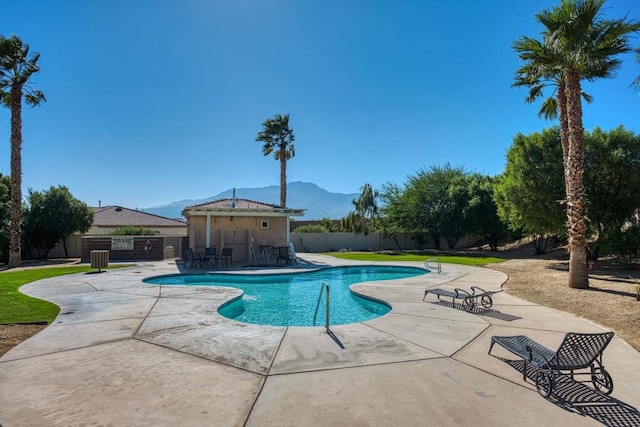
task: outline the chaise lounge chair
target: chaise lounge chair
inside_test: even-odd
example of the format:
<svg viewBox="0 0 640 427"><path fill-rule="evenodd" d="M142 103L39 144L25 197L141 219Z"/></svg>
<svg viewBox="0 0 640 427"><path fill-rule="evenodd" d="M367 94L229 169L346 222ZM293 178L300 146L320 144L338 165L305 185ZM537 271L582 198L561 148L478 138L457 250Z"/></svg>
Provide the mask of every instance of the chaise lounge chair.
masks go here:
<svg viewBox="0 0 640 427"><path fill-rule="evenodd" d="M581 374L590 374L590 378L594 388L607 395L613 391L613 381L611 376L605 369L602 362L602 353L614 336L614 332L604 333L567 333L559 347L555 352L523 335L513 336L492 336L489 354L496 343L523 359L524 363L523 372L523 380L526 381L527 367L528 365L534 368L534 379L537 391L542 397L547 397L552 393L555 379L560 375L568 372L573 380L575 370L589 368L589 372Z"/></svg>
<svg viewBox="0 0 640 427"><path fill-rule="evenodd" d="M486 291L483 289L476 286L471 286L471 293L463 289L457 288L453 291L446 290L438 288L434 289L426 289L423 298L423 302L429 293L437 295L439 301L441 296L443 296L452 298L452 304L455 305L456 298L462 300L462 306L465 311L471 312L474 308L480 304L486 309L491 308L493 303L492 296L495 293L503 291Z"/></svg>

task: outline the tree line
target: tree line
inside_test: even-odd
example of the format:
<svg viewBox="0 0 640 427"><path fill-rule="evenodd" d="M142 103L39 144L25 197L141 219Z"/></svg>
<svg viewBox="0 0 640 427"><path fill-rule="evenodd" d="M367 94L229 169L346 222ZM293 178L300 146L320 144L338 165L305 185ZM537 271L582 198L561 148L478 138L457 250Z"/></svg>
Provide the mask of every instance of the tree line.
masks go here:
<svg viewBox="0 0 640 427"><path fill-rule="evenodd" d="M52 187L45 191L39 191L29 190L27 198L21 206L22 225L20 234L22 255L28 258L32 257L45 258L61 243L66 257L69 257L68 237L74 233L86 233L92 225L94 214L93 210L83 202L73 197L68 188L62 186ZM10 250L10 241L9 236L11 200L11 177L0 174L0 261L8 262Z"/></svg>
<svg viewBox="0 0 640 427"><path fill-rule="evenodd" d="M353 201L354 209L342 222L341 231L361 232L366 229L383 233L389 237L402 233L410 233L415 243L424 245L430 235L437 249L441 249L440 240L445 240L449 249L453 249L461 238L470 235L482 235L492 251L497 250L499 239L529 236L536 253L543 253L550 238L564 242L568 241L564 203L565 179L558 126L552 126L540 132L516 135L508 151L505 171L497 177L469 172L462 167L454 167L449 164L432 166L409 175L405 184L386 183L380 192L372 190L369 184L364 185L360 197ZM585 149L584 179L589 213L587 234L592 250L602 249L604 254L618 255L628 258L640 254L640 235L638 229L638 209L640 205L640 137L621 126L608 132L598 128L584 133ZM367 216L365 212L376 213Z"/></svg>

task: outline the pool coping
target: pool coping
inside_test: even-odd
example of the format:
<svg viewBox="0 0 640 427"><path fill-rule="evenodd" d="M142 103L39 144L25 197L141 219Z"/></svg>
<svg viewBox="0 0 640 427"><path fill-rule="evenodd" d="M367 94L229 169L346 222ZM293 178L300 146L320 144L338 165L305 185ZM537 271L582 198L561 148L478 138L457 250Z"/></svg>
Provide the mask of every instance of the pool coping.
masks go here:
<svg viewBox="0 0 640 427"><path fill-rule="evenodd" d="M199 276L208 277L215 276L220 277L247 276L236 271L236 272L210 270L205 272L185 272L146 277L142 281L144 284L156 286L182 286L198 288L199 287L213 287L232 288L239 289L242 293L213 307L218 314L227 319L247 324L255 324L264 326L305 327L317 326L315 325L272 325L267 323L249 322L228 317L220 313L220 310L244 297L245 291L239 286L234 286L234 283L222 285L204 282L180 283L150 283L150 280L156 280L160 281L166 278L172 278L190 276ZM283 273L273 272L266 273L263 271L257 272L253 272L252 275L259 275L264 277L277 276L292 276L310 274L326 270L352 268L369 267L398 268L416 270L421 273L415 275L422 277L433 272L427 269L419 267L402 265L383 265L378 264L374 265L323 266L318 268L301 270L291 270ZM379 282L383 281L388 284L392 283L396 280L402 280L403 278L395 279L382 279L375 281L368 281L358 282L348 286L351 293L360 298L374 302L384 306L391 311L393 307L389 303L372 295L366 293L367 286ZM369 319L356 320L349 322L330 322L330 326L336 326L339 324L362 322L388 314L388 312ZM313 283L322 283L325 281L317 280ZM359 287L360 291L355 290L358 285L366 285ZM314 300L318 299L313 295ZM330 318L335 321L335 317ZM329 325L324 325L325 329Z"/></svg>

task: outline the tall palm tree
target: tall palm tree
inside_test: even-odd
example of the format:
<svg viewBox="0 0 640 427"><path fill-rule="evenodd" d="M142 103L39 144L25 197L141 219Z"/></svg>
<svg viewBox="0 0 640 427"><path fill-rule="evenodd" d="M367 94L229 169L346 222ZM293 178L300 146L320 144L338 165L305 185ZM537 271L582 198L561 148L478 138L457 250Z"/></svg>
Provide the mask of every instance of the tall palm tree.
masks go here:
<svg viewBox="0 0 640 427"><path fill-rule="evenodd" d="M581 88L581 79L611 78L621 63L615 56L632 50L629 44L629 34L640 30L640 23L625 19L608 20L601 18L601 11L605 0L562 0L560 5L550 10L545 10L536 15L536 20L544 25L543 37L544 55L540 55L542 65L539 69L540 77L556 74L559 79L558 90L564 95L565 99L558 98L558 108L566 110L566 141L564 162L565 166L565 182L567 194L566 200L570 258L569 267L569 286L575 288L588 288L587 253L587 216L584 180L584 132L582 119ZM532 65L532 71L537 66Z"/></svg>
<svg viewBox="0 0 640 427"><path fill-rule="evenodd" d="M525 36L513 43L513 48L518 54L519 58L526 63L516 71L515 81L511 87L528 87L529 91L525 101L530 104L543 96L543 88L548 87L553 87L552 95L542 101L538 116L550 120L559 119L561 143L563 154L563 161L566 161L568 146L567 130L568 123L566 111L566 102L564 70L557 65L551 49L542 42ZM583 92L582 97L587 103L591 103L594 98ZM587 79L592 80L600 76L590 75Z"/></svg>
<svg viewBox="0 0 640 427"><path fill-rule="evenodd" d="M273 117L266 120L263 124L263 130L256 136L256 141L263 142L262 151L265 157L273 152L275 160L280 161L280 203L281 207L286 207L287 184L286 171L287 161L295 156L295 149L294 145L295 137L293 131L289 126L289 114L283 115L277 114Z"/></svg>
<svg viewBox="0 0 640 427"><path fill-rule="evenodd" d="M38 62L40 54L36 52L30 54L28 45L23 43L16 35L6 38L0 35L0 102L11 109L11 194L10 233L9 266L14 267L21 265L21 253L20 230L22 218L22 193L21 189L22 181L21 155L22 141L22 105L23 97L26 105L35 106L46 101L44 94L40 91L31 88L28 84L29 78L39 72Z"/></svg>
<svg viewBox="0 0 640 427"><path fill-rule="evenodd" d="M521 87L525 86L529 88L529 92L525 100L528 103L532 103L543 96L543 89L548 86L553 87L552 95L544 99L537 116L550 120L559 119L560 131L560 140L563 156L563 165L566 171L568 154L568 125L565 87L564 70L558 64L558 59L554 56L553 47L548 45L550 37L546 34L543 42L525 36L513 43L513 49L517 52L519 57L525 64L516 71L515 81L511 87ZM582 91L582 98L589 103L594 99ZM586 77L590 80L603 76L590 75ZM565 179L565 195L570 191ZM592 74L598 70L591 70Z"/></svg>

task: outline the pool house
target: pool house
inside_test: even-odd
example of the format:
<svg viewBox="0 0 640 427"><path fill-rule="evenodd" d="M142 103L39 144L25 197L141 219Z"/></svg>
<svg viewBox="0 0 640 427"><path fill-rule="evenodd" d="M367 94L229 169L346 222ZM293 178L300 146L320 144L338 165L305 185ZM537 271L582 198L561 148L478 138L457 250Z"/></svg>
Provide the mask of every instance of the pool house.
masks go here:
<svg viewBox="0 0 640 427"><path fill-rule="evenodd" d="M287 246L290 240L290 222L292 217L304 215L304 209L293 209L245 199L220 199L186 207L182 212L187 221L188 246L196 253L203 253L208 248L216 248L217 254L221 253L223 248L231 248L233 265L249 264L253 262L252 252L258 258L263 259L266 250L269 256L275 253L275 249L282 246Z"/></svg>

